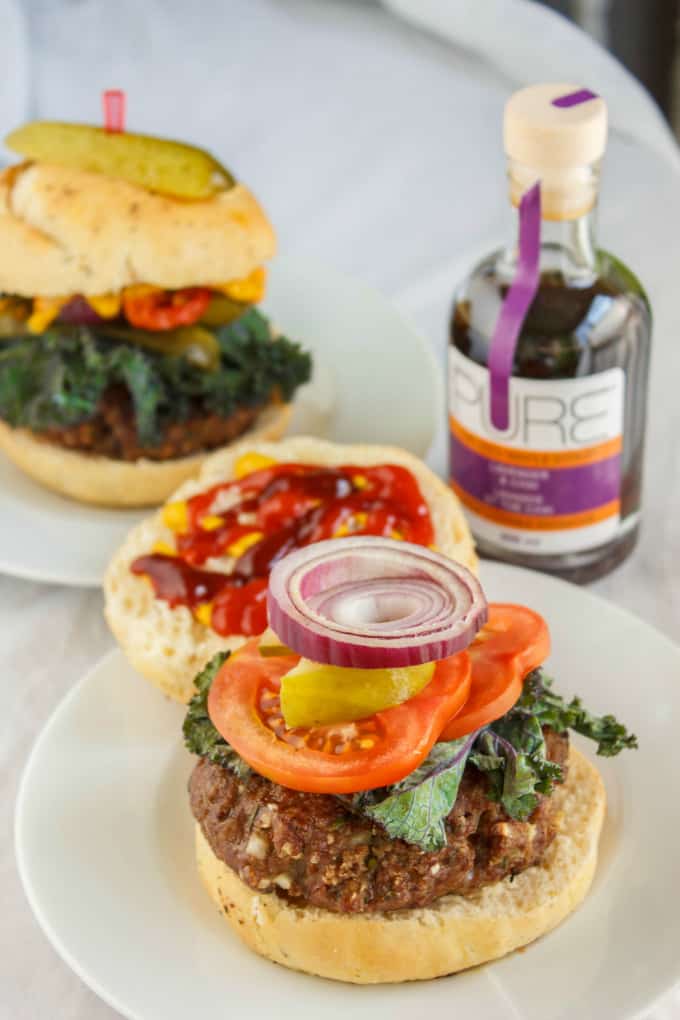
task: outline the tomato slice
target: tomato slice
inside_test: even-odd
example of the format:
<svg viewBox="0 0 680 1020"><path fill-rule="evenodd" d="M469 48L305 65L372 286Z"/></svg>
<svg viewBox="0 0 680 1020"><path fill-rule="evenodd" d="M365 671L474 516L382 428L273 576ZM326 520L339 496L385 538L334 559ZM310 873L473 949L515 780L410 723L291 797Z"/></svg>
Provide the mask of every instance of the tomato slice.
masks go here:
<svg viewBox="0 0 680 1020"><path fill-rule="evenodd" d="M331 793L350 793L391 784L410 774L427 756L444 725L466 701L470 688L471 665L466 651L438 663L432 680L419 694L405 702L358 721L307 728L287 729L281 713L279 695L281 677L300 661L298 656L261 656L257 641L253 639L228 659L213 681L208 700L209 715L216 728L245 761L260 774L283 786L306 792Z"/></svg>
<svg viewBox="0 0 680 1020"><path fill-rule="evenodd" d="M463 708L446 726L439 737L440 741L452 740L469 733L501 717L515 704L521 695L525 676L545 660L550 652L550 639L547 624L540 615L523 606L508 604L490 604L487 623L477 635L467 650L472 663L472 679L469 697Z"/></svg>
<svg viewBox="0 0 680 1020"><path fill-rule="evenodd" d="M153 290L143 294L123 296L123 309L128 322L134 327L151 331L161 331L194 324L200 318L210 302L211 292L208 288L192 287L173 291Z"/></svg>

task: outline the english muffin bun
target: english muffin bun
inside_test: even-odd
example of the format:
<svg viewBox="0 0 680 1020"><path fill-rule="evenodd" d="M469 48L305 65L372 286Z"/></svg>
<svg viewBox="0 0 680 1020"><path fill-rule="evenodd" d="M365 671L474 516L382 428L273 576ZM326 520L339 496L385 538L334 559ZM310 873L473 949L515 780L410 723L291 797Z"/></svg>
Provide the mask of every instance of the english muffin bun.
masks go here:
<svg viewBox="0 0 680 1020"><path fill-rule="evenodd" d="M157 542L172 543L174 536L163 523L162 512L158 511L133 529L109 565L104 584L106 617L111 629L133 666L168 695L181 702L188 702L193 693L193 677L218 650L238 648L245 640L242 636L222 637L198 621L187 607L170 608L165 602L156 598L149 581L131 572L130 565L137 557L149 553ZM241 440L207 459L198 479L187 482L173 495L173 500L187 499L217 483L233 479L235 462L245 452L255 452L276 460L330 466L349 464L364 466L386 463L400 464L412 472L429 507L435 533L435 544L440 552L476 571L477 561L473 542L459 502L451 490L418 458L398 448L366 445L340 445L309 437L297 437L274 443Z"/></svg>
<svg viewBox="0 0 680 1020"><path fill-rule="evenodd" d="M67 449L26 429L13 428L0 420L0 448L15 465L36 481L59 494L85 503L114 508L130 508L156 506L164 501L186 480L197 476L204 463L215 451L161 461L142 459L128 461ZM238 439L250 442L280 438L285 432L291 413L290 405L272 404L259 414L254 424Z"/></svg>
<svg viewBox="0 0 680 1020"><path fill-rule="evenodd" d="M364 984L423 980L450 974L499 958L549 932L574 911L588 893L596 868L598 843L606 808L606 794L599 772L581 753L571 748L567 783L552 794L562 800L562 827L539 865L468 895L447 895L426 908L382 913L344 914L287 903L285 899L273 893L259 893L246 886L226 864L216 857L198 825L196 829L197 868L207 890L236 933L255 952L288 968L340 981Z"/></svg>
<svg viewBox="0 0 680 1020"><path fill-rule="evenodd" d="M272 226L253 194L241 183L208 199L188 201L154 193L125 181L64 166L30 162L11 167L0 175L0 291L25 296L57 297L70 294L101 295L140 283L170 289L218 284L244 277L275 254L275 238Z"/></svg>

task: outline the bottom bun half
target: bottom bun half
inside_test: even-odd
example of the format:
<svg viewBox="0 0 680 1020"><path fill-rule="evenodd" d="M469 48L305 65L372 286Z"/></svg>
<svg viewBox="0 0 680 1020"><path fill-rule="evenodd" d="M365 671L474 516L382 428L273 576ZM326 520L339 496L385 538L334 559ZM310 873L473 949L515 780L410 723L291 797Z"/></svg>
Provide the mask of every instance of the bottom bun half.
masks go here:
<svg viewBox="0 0 680 1020"><path fill-rule="evenodd" d="M126 461L71 450L40 438L29 430L10 426L0 420L0 448L15 465L36 481L55 492L80 502L107 507L127 508L153 506L163 502L182 484L199 473L207 458L215 454L215 450L165 461L138 460ZM237 437L233 442L275 440L284 434L291 412L290 405L275 404L265 408L248 431Z"/></svg>
<svg viewBox="0 0 680 1020"><path fill-rule="evenodd" d="M275 894L261 894L246 886L228 866L216 857L197 824L196 847L198 870L210 895L223 912L237 935L255 952L288 968L340 981L362 984L423 980L451 974L498 958L535 940L558 925L581 903L588 891L596 869L598 842L606 807L606 795L599 771L582 755L572 747L567 783L553 795L562 799L560 831L539 865L467 896L447 895L426 908L375 914L340 914L321 909L292 906Z"/></svg>

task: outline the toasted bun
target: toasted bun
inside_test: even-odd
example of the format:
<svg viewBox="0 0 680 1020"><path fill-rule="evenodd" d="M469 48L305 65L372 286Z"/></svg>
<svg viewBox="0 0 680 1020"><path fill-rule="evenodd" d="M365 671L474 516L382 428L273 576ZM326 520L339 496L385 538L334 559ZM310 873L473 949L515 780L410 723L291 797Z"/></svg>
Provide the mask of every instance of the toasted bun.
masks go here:
<svg viewBox="0 0 680 1020"><path fill-rule="evenodd" d="M0 420L0 448L14 464L31 477L51 490L78 501L102 506L124 508L155 506L167 499L179 485L198 474L210 454L205 453L163 461L144 460L126 461L66 449L55 443L41 439L27 429L15 429ZM240 440L246 437L251 441L280 438L285 431L291 412L290 405L275 404L266 408Z"/></svg>
<svg viewBox="0 0 680 1020"><path fill-rule="evenodd" d="M245 639L239 636L222 638L209 628L197 622L187 607L170 609L166 603L156 598L147 580L131 573L130 564L136 557L149 552L157 541L173 542L173 534L163 525L160 511L133 529L109 565L104 582L106 617L113 632L133 666L170 696L182 702L188 701L193 693L193 677L216 651L239 647ZM452 491L418 458L400 449L365 445L340 445L308 437L297 437L275 444L241 440L229 448L212 455L206 462L199 478L182 486L172 499L185 499L219 482L232 479L235 460L246 451L257 452L278 460L331 466L348 463L365 466L382 463L402 464L413 473L428 504L434 525L436 544L441 552L473 569L478 565L473 542L459 503Z"/></svg>
<svg viewBox="0 0 680 1020"><path fill-rule="evenodd" d="M606 794L599 772L576 749L571 750L568 783L553 795L563 798L562 828L540 864L468 896L452 895L441 898L429 907L382 914L340 914L317 908L293 907L276 894L256 892L243 883L233 871L214 855L198 824L196 828L197 867L206 888L240 938L255 952L288 968L341 981L363 984L429 979L453 973L496 959L540 937L563 921L585 899L596 869L598 842L606 807Z"/></svg>
<svg viewBox="0 0 680 1020"><path fill-rule="evenodd" d="M0 174L0 291L27 296L99 295L141 282L171 289L195 285L216 284L242 278L275 253L275 238L271 224L251 192L242 183L207 200L187 201L159 195L123 181L66 167L37 163L13 167Z"/></svg>

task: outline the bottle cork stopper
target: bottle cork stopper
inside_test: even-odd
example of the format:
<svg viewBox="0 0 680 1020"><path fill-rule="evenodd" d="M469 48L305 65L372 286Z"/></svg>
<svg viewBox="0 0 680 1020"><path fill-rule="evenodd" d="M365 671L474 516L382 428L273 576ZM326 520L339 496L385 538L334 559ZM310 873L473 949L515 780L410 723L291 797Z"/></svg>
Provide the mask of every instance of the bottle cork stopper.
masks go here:
<svg viewBox="0 0 680 1020"><path fill-rule="evenodd" d="M513 203L518 204L522 193L537 180L541 182L543 217L551 219L573 218L588 210L595 203L597 192L597 177L592 171L605 152L607 136L607 108L603 99L584 87L568 83L549 83L527 87L513 94L506 104L504 119L504 149L510 160L510 190Z"/></svg>
<svg viewBox="0 0 680 1020"><path fill-rule="evenodd" d="M570 83L551 83L527 87L513 94L506 104L504 119L504 143L506 154L513 160L536 169L549 168L570 168L592 163L600 159L605 152L607 132L607 109L604 100L588 90Z"/></svg>

